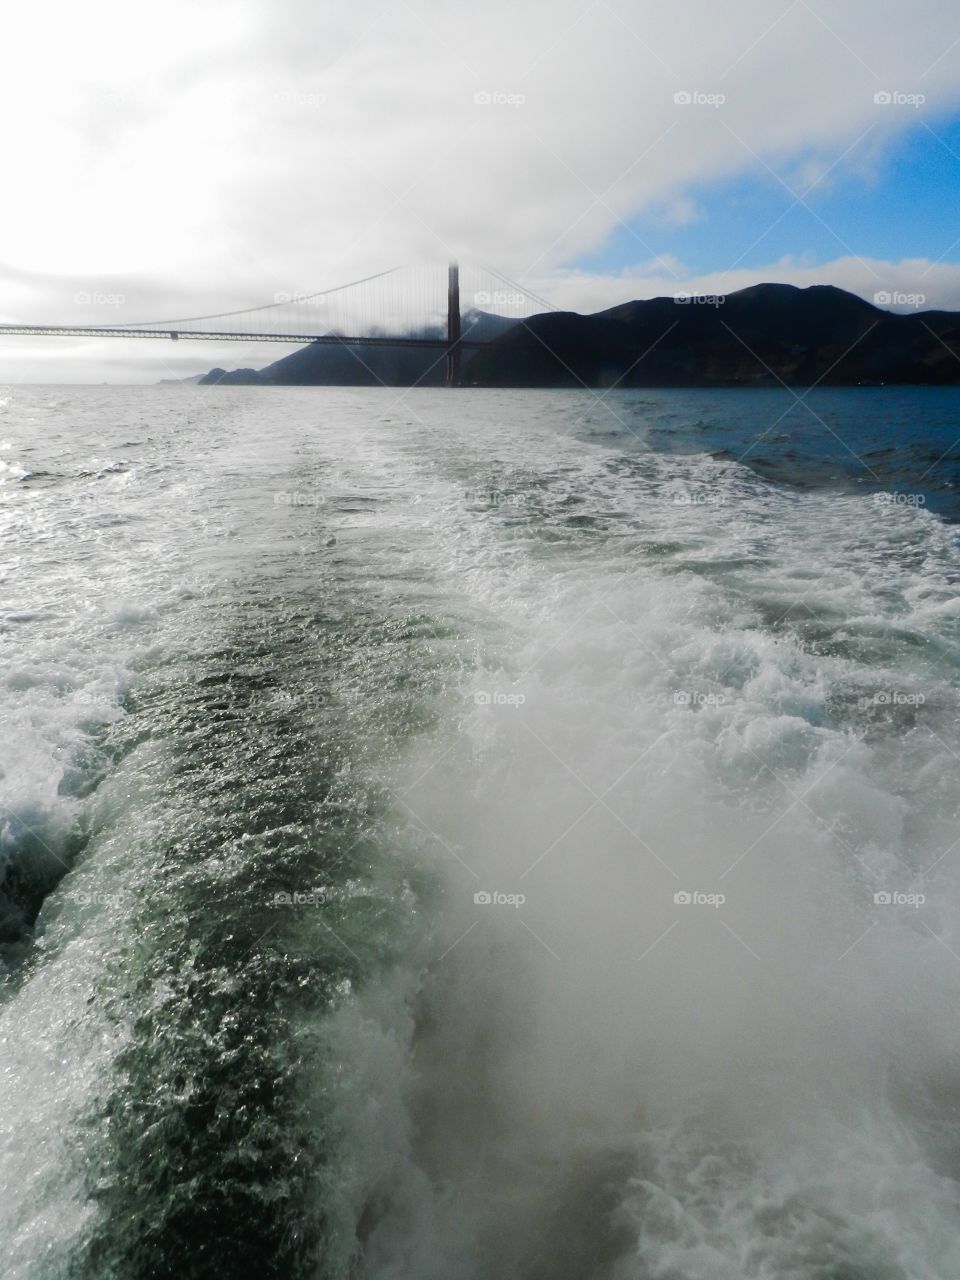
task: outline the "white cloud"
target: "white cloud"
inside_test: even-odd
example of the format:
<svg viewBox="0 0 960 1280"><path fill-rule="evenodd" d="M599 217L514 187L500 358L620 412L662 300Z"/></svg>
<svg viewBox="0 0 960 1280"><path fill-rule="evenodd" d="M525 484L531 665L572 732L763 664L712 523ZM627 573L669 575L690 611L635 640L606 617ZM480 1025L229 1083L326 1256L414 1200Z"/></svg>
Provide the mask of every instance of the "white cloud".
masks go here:
<svg viewBox="0 0 960 1280"><path fill-rule="evenodd" d="M653 209L652 219L656 224L671 228L677 228L691 226L704 220L705 212L695 199L685 195L679 195L672 199L660 210Z"/></svg>
<svg viewBox="0 0 960 1280"><path fill-rule="evenodd" d="M0 205L0 246L18 278L3 289L2 318L40 321L71 317L76 292L124 292L127 317L228 308L269 300L279 288L301 293L397 263L455 255L548 282L640 212L685 222L698 215L689 188L751 172L793 184L876 171L886 143L918 119L913 107L875 104L877 91L923 92L928 119L960 102L960 26L952 0L921 0L881 21L874 0L801 0L772 7L769 0L654 4L649 0L489 0L481 8L433 0L268 3L264 0L174 0L154 8L118 0L37 0L9 10L0 62L0 137L5 195ZM0 349L2 373L52 360L9 340ZM77 346L77 356L101 368L105 355Z"/></svg>
<svg viewBox="0 0 960 1280"><path fill-rule="evenodd" d="M634 270L608 275L559 271L550 285L550 298L561 297L566 308L590 313L628 300L670 296L680 292L706 294L728 294L761 282L787 283L803 288L820 284L832 284L874 302L876 295L923 295L922 308L960 311L960 264L934 263L926 259L906 259L896 262L845 256L827 263L813 264L802 259L786 258L765 267L697 274L681 270L678 278L648 263ZM884 309L910 314L917 309L914 305L896 301L892 304L882 303Z"/></svg>

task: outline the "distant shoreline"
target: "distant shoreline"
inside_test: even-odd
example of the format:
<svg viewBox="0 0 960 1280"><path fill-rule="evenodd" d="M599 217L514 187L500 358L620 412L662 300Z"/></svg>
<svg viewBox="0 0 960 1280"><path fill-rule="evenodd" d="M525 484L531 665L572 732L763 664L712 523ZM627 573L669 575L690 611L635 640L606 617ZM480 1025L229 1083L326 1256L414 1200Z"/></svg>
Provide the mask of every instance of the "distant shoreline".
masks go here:
<svg viewBox="0 0 960 1280"><path fill-rule="evenodd" d="M592 315L553 311L515 322L480 348L462 352L461 386L509 389L587 389L608 393L613 389L807 389L817 387L960 386L960 313L942 311L890 312L833 286L798 287L765 283L727 295L685 296L635 301ZM314 342L259 370L215 368L198 380L201 385L442 386L444 379L443 359L436 351L384 344L374 348Z"/></svg>

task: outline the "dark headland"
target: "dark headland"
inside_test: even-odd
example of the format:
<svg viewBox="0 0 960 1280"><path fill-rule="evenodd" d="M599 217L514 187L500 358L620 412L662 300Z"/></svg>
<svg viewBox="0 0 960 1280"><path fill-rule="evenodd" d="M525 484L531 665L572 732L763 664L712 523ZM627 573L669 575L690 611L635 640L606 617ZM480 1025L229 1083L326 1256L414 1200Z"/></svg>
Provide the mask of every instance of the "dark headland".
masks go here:
<svg viewBox="0 0 960 1280"><path fill-rule="evenodd" d="M930 310L903 314L889 312L837 287L761 284L721 297L660 298L631 302L591 315L551 311L517 323L475 312L464 318L490 345L462 353L462 382L467 385L504 388L711 387L905 384L960 385L960 313ZM314 344L305 347L263 369L213 370L200 381L209 385L442 385L444 369L441 354L435 350L386 346L356 348Z"/></svg>

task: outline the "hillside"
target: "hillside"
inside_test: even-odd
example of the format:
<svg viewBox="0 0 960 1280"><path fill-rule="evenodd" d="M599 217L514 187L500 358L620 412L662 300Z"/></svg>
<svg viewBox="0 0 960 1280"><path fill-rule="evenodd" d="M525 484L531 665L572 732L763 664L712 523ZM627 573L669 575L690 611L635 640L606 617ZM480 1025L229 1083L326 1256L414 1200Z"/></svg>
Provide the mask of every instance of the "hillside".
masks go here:
<svg viewBox="0 0 960 1280"><path fill-rule="evenodd" d="M464 350L462 368L464 384L491 387L729 386L812 385L873 385L881 383L952 385L960 383L960 313L936 311L897 315L835 287L760 284L720 298L679 300L669 297L629 302L592 315L550 311L520 323L475 311L464 317L464 332L490 342L482 351ZM262 369L213 370L202 379L205 384L402 386L443 384L443 361L439 350L391 346L336 346L309 345Z"/></svg>

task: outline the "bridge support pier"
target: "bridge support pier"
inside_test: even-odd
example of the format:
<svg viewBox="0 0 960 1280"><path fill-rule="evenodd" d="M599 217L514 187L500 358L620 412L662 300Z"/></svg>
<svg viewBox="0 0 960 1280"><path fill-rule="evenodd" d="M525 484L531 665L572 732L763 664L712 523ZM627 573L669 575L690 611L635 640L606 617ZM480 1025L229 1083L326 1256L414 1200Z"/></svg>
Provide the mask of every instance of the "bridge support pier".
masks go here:
<svg viewBox="0 0 960 1280"><path fill-rule="evenodd" d="M447 340L445 386L456 387L460 385L461 375L460 362L461 350L460 346L461 332L459 264L451 263L448 270L448 295Z"/></svg>

